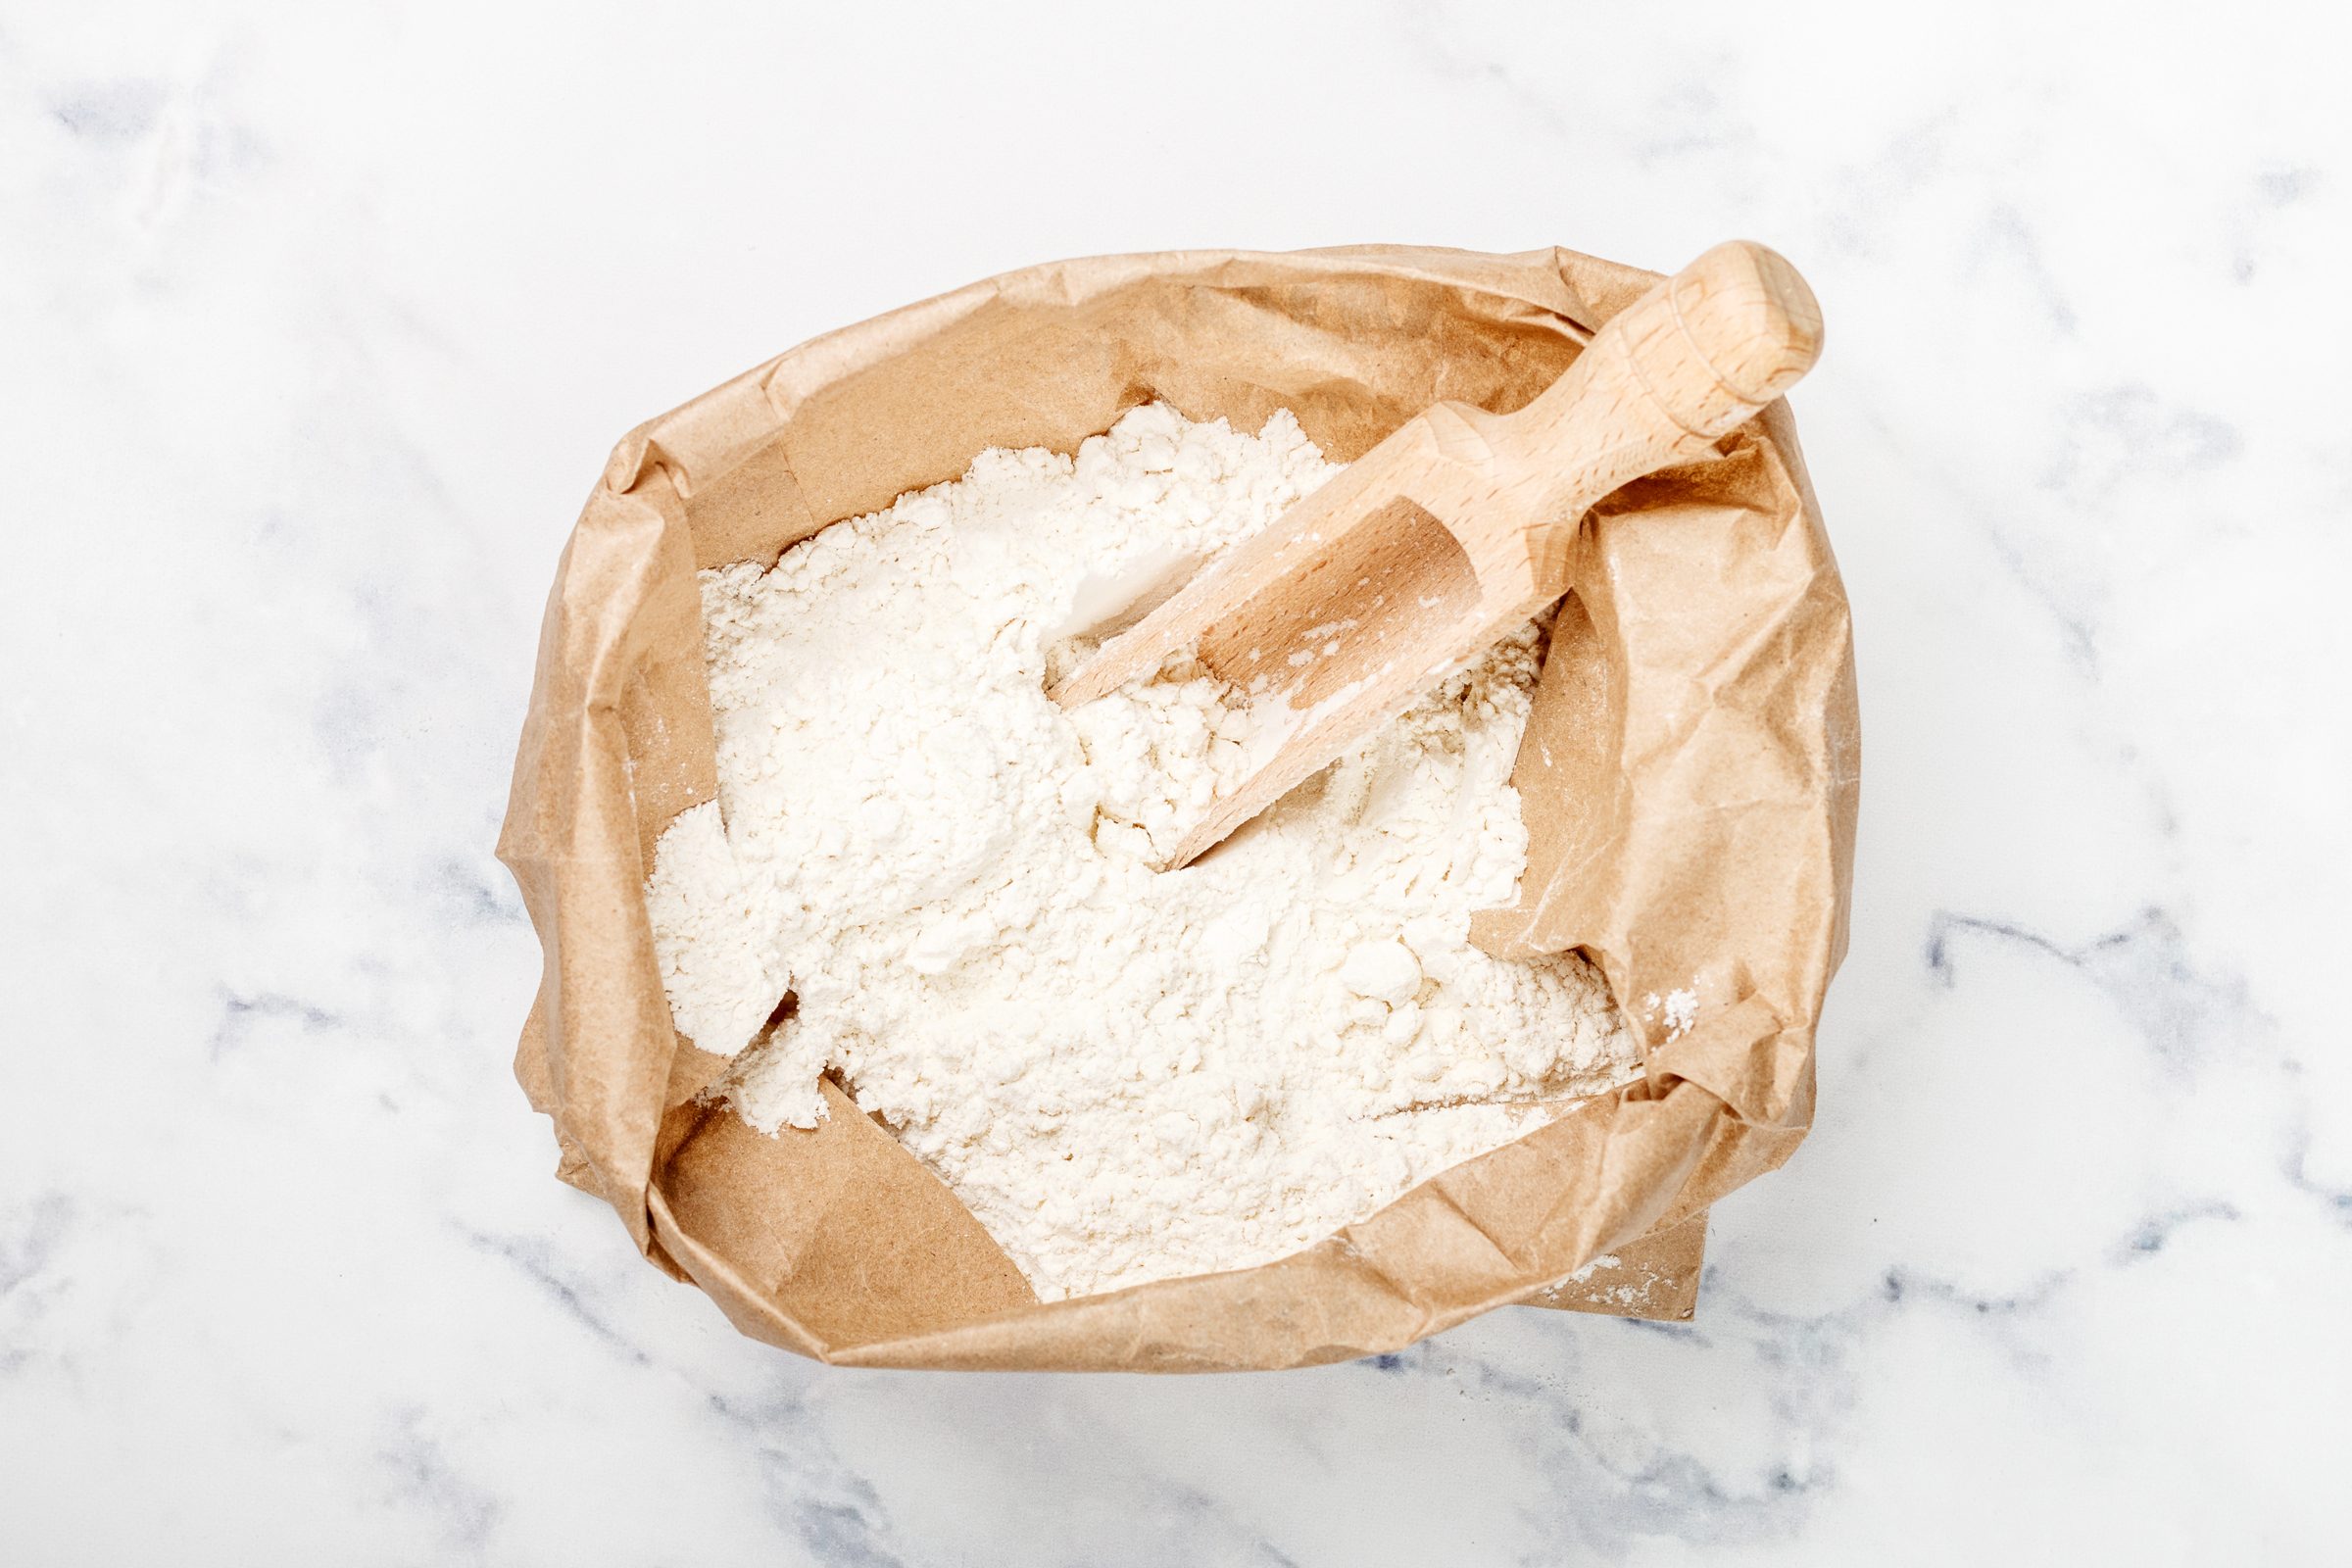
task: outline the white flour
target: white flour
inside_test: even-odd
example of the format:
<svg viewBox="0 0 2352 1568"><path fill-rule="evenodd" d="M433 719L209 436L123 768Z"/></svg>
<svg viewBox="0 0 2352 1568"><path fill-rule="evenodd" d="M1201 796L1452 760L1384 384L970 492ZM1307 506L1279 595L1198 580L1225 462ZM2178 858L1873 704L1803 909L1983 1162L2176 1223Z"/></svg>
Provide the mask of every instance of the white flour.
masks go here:
<svg viewBox="0 0 2352 1568"><path fill-rule="evenodd" d="M823 530L764 572L745 564L702 576L721 798L682 814L662 839L648 896L672 1013L698 1046L740 1057L729 1089L742 1115L761 1129L815 1125L828 1067L941 1175L1049 1299L1276 1259L1369 1214L1419 1181L1537 1126L1560 1101L1620 1081L1635 1055L1595 976L1576 959L1503 963L1467 944L1471 913L1513 899L1528 840L1508 775L1528 710L1539 634L1530 626L1192 868L1160 874L1150 863L1242 768L1248 724L1210 680L1160 681L1064 714L1043 696L1050 658L1157 582L1254 530L1335 472L1284 413L1253 438L1151 406L1067 459L1043 450L982 453L965 477ZM748 1052L788 989L798 1011Z"/></svg>

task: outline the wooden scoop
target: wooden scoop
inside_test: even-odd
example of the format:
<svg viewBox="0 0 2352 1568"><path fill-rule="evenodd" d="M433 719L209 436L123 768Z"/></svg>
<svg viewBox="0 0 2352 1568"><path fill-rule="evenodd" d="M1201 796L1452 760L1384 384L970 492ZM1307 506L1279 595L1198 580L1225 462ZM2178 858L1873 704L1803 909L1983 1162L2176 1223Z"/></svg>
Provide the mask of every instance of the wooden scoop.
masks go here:
<svg viewBox="0 0 2352 1568"><path fill-rule="evenodd" d="M1823 322L1811 290L1784 258L1752 242L1716 246L1610 319L1561 377L1520 412L1497 416L1461 403L1441 403L1418 415L1262 532L1237 546L1071 673L1051 695L1067 709L1156 674L1171 657L1192 656L1281 726L1279 745L1181 841L1166 865L1184 865L1417 700L1438 679L1568 591L1571 542L1585 513L1610 492L1660 467L1708 455L1716 441L1779 397L1816 362Z"/></svg>

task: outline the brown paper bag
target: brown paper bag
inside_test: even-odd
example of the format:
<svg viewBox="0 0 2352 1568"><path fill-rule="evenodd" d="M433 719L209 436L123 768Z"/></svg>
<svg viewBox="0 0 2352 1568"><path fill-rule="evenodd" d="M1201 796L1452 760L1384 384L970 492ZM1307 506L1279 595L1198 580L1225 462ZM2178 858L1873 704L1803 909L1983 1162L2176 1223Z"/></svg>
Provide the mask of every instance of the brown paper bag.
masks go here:
<svg viewBox="0 0 2352 1568"><path fill-rule="evenodd" d="M1533 841L1519 905L1480 917L1477 940L1503 956L1581 950L1596 963L1645 1045L1644 1076L1517 1142L1443 1174L1321 1244L1275 1263L1041 1306L1016 1269L939 1181L831 1084L825 1124L768 1139L695 1097L725 1065L676 1037L667 1012L641 891L659 834L676 813L715 793L695 568L776 556L818 528L959 474L984 447L1074 447L1147 400L1251 430L1285 407L1333 460L1352 460L1416 412L1444 398L1507 412L1533 399L1654 275L1558 249L1504 257L1396 246L1284 254L1191 252L1083 260L1013 272L813 340L637 429L619 444L559 563L501 845L544 946L545 971L516 1063L531 1103L554 1118L564 1178L609 1200L653 1262L704 1288L745 1334L830 1362L924 1367L1186 1370L1293 1367L1393 1349L1507 1302L1688 1317L1708 1202L1788 1157L1812 1116L1812 1036L1826 985L1845 947L1859 756L1848 611L1784 403L1719 444L1716 456L1627 487L1588 518L1516 771Z"/></svg>

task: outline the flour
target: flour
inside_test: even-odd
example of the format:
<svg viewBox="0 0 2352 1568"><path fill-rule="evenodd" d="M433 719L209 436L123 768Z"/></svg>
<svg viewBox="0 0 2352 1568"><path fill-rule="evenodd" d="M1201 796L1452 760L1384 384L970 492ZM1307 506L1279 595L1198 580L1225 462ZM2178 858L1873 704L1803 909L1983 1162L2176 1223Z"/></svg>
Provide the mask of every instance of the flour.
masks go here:
<svg viewBox="0 0 2352 1568"><path fill-rule="evenodd" d="M1647 994L1642 1000L1642 1010L1645 1017L1652 1021L1664 1020L1668 1041L1678 1040L1695 1024L1699 1007L1698 992L1691 988L1678 988L1671 991L1662 999L1654 992Z"/></svg>
<svg viewBox="0 0 2352 1568"><path fill-rule="evenodd" d="M662 838L647 893L665 988L679 1028L705 1050L738 1056L725 1092L760 1129L810 1128L824 1113L816 1080L831 1069L949 1184L1048 1299L1267 1261L1312 1244L1448 1166L1503 1144L1626 1075L1636 1053L1592 972L1576 958L1500 962L1468 944L1472 912L1513 900L1528 838L1508 776L1528 711L1542 632L1524 628L1189 869L1152 869L1263 744L1248 709L1205 673L1179 669L1065 714L1043 692L1078 653L1065 639L1113 621L1336 473L1285 413L1253 438L1152 405L1066 458L1043 450L983 452L965 476L820 531L764 572L748 563L701 574L720 778L719 801L683 812ZM768 1027L788 990L798 1006Z"/></svg>

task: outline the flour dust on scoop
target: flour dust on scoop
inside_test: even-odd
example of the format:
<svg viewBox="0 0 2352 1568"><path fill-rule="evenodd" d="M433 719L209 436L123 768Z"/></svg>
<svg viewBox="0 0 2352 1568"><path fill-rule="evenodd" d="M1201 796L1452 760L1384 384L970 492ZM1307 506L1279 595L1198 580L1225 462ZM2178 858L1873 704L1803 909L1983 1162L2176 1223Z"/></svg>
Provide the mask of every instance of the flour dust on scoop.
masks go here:
<svg viewBox="0 0 2352 1568"><path fill-rule="evenodd" d="M666 991L677 1026L703 1050L737 1057L724 1089L747 1121L785 1138L824 1116L817 1080L830 1069L946 1182L1048 1299L1269 1261L1311 1245L1446 1168L1508 1142L1630 1073L1636 1053L1594 973L1578 958L1499 961L1468 943L1472 913L1513 901L1528 842L1510 773L1540 659L1542 629L1532 624L1440 684L1414 709L1188 869L1152 868L1264 741L1224 686L1179 669L1066 713L1044 694L1088 645L1336 473L1285 412L1253 438L1150 405L1066 457L1044 450L983 452L963 477L817 532L765 571L748 563L700 574L718 750L719 800L683 812L662 836L647 893Z"/></svg>

